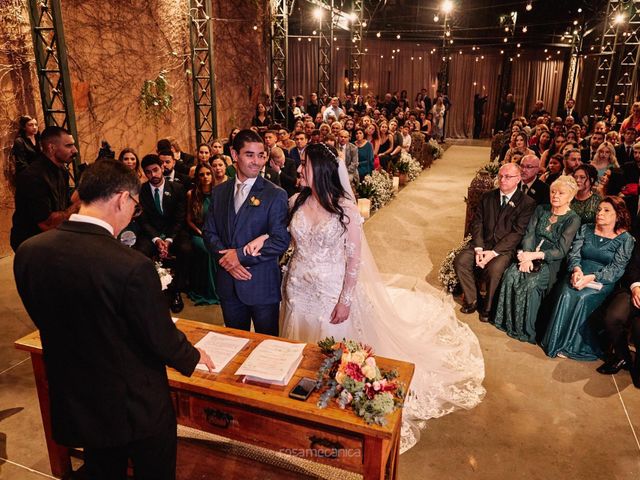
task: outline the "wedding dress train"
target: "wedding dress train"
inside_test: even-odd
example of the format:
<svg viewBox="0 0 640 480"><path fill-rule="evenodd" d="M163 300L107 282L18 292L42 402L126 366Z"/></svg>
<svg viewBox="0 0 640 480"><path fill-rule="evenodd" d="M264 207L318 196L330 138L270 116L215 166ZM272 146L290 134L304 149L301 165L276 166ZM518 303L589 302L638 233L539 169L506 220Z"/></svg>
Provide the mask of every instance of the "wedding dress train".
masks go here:
<svg viewBox="0 0 640 480"><path fill-rule="evenodd" d="M336 340L351 339L371 345L377 355L415 363L416 369L403 411L402 452L412 447L419 440L419 429L424 427L425 420L442 416L458 408L471 409L483 400L484 361L477 338L468 326L456 319L452 297L437 290L423 281L400 275L381 277L364 237L361 218L354 203L346 205L346 232L336 215L327 214L319 219L304 203L295 213L290 224L290 232L296 248L287 269L283 285L284 318L281 332L284 337L312 343L332 335ZM339 300L350 305L349 319L340 324L329 324L331 312Z"/></svg>

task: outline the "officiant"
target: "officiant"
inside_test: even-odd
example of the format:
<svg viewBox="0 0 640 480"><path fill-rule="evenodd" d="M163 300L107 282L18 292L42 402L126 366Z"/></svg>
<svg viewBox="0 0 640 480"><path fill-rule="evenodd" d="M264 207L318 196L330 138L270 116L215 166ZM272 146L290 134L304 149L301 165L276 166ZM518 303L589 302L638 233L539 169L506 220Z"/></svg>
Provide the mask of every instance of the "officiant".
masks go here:
<svg viewBox="0 0 640 480"><path fill-rule="evenodd" d="M128 459L133 461L135 479L175 479L176 461L176 419L169 392L166 365L174 368L184 375L190 376L198 363L203 363L212 371L213 363L206 353L193 347L172 322L153 262L137 251L123 245L116 237L139 210L138 198L140 185L136 174L122 163L112 160L104 160L88 166L79 183L80 211L56 228L26 240L16 251L14 270L18 291L31 318L40 331L49 389L52 432L55 441L66 447L83 447L87 479L126 479Z"/></svg>

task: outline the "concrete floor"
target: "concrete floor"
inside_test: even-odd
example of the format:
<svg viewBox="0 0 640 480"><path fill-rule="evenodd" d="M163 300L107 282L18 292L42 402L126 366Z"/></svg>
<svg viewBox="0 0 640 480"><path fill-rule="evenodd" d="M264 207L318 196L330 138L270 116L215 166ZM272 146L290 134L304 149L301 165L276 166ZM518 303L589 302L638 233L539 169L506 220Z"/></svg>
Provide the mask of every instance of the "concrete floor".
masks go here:
<svg viewBox="0 0 640 480"><path fill-rule="evenodd" d="M478 322L477 314L458 317L468 323L478 336L485 356L487 396L481 405L470 411L460 411L429 422L418 445L400 457L400 479L626 479L640 479L640 444L636 435L640 428L640 391L634 389L627 374L603 377L594 371L598 363L546 358L538 347L513 340L491 326ZM437 287L437 270L446 253L461 240L464 218L466 188L475 171L488 161L489 150L485 143L458 142L420 178L401 191L397 199L371 218L365 225L368 240L382 272L398 272L425 278ZM0 327L4 333L0 337L0 479L23 480L51 478L31 368L27 355L14 349L13 342L34 329L17 295L12 274L12 256L0 260ZM181 317L221 324L220 308L187 306ZM224 478L243 478L246 470L240 469ZM270 472L269 478L282 478Z"/></svg>

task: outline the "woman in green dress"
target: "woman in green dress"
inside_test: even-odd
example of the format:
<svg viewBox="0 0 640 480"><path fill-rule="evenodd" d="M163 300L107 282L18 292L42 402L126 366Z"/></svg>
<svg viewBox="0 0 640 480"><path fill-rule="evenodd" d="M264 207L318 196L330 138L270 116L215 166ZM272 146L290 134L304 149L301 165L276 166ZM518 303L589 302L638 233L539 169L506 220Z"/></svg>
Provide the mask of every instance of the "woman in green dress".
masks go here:
<svg viewBox="0 0 640 480"><path fill-rule="evenodd" d="M581 219L582 224L594 223L597 209L602 199L597 193L594 193L593 189L598 180L598 173L595 167L587 164L585 165L579 165L572 174L575 179L578 186L578 191L575 197L571 203L571 209L575 211Z"/></svg>
<svg viewBox="0 0 640 480"><path fill-rule="evenodd" d="M499 329L504 331L513 338L531 343L536 342L536 318L543 298L548 294L555 282L562 262L569 250L574 237L580 225L580 219L576 213L570 209L570 203L578 188L574 179L569 176L561 176L550 186L550 205L539 205L530 220L518 254L518 263L511 265L503 275L497 307L492 323Z"/></svg>
<svg viewBox="0 0 640 480"><path fill-rule="evenodd" d="M214 171L208 163L202 163L195 169L195 186L187 193L187 223L191 235L191 239L194 250L193 260L190 270L190 288L188 295L196 306L218 304L219 300L215 287L216 263L211 257L205 245L202 235L202 229L206 214L209 209L211 191L214 184Z"/></svg>
<svg viewBox="0 0 640 480"><path fill-rule="evenodd" d="M592 330L588 320L592 314L612 292L616 283L622 276L631 257L635 241L628 231L630 220L624 201L620 197L606 196L599 205L595 224L582 225L574 241L568 257L568 271L572 273L570 278L564 281L550 318L550 322L541 344L547 355L551 357L559 356L572 358L578 360L596 360L602 353L595 334Z"/></svg>

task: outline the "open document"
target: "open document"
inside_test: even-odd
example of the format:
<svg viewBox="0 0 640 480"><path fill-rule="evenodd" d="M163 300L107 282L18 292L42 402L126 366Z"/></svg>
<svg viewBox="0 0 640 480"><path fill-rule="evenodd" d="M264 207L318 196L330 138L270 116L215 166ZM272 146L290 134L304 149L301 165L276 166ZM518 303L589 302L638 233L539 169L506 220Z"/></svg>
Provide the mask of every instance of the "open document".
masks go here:
<svg viewBox="0 0 640 480"><path fill-rule="evenodd" d="M303 357L303 351L306 344L300 343L292 343L275 340L264 340L254 349L236 372L236 375L246 375L245 380L272 384L277 385L287 385L297 369Z"/></svg>
<svg viewBox="0 0 640 480"><path fill-rule="evenodd" d="M209 332L194 346L200 348L206 352L211 358L215 366L214 372L218 374L247 343L249 339ZM198 364L196 369L201 370L208 371L207 367L203 364Z"/></svg>

